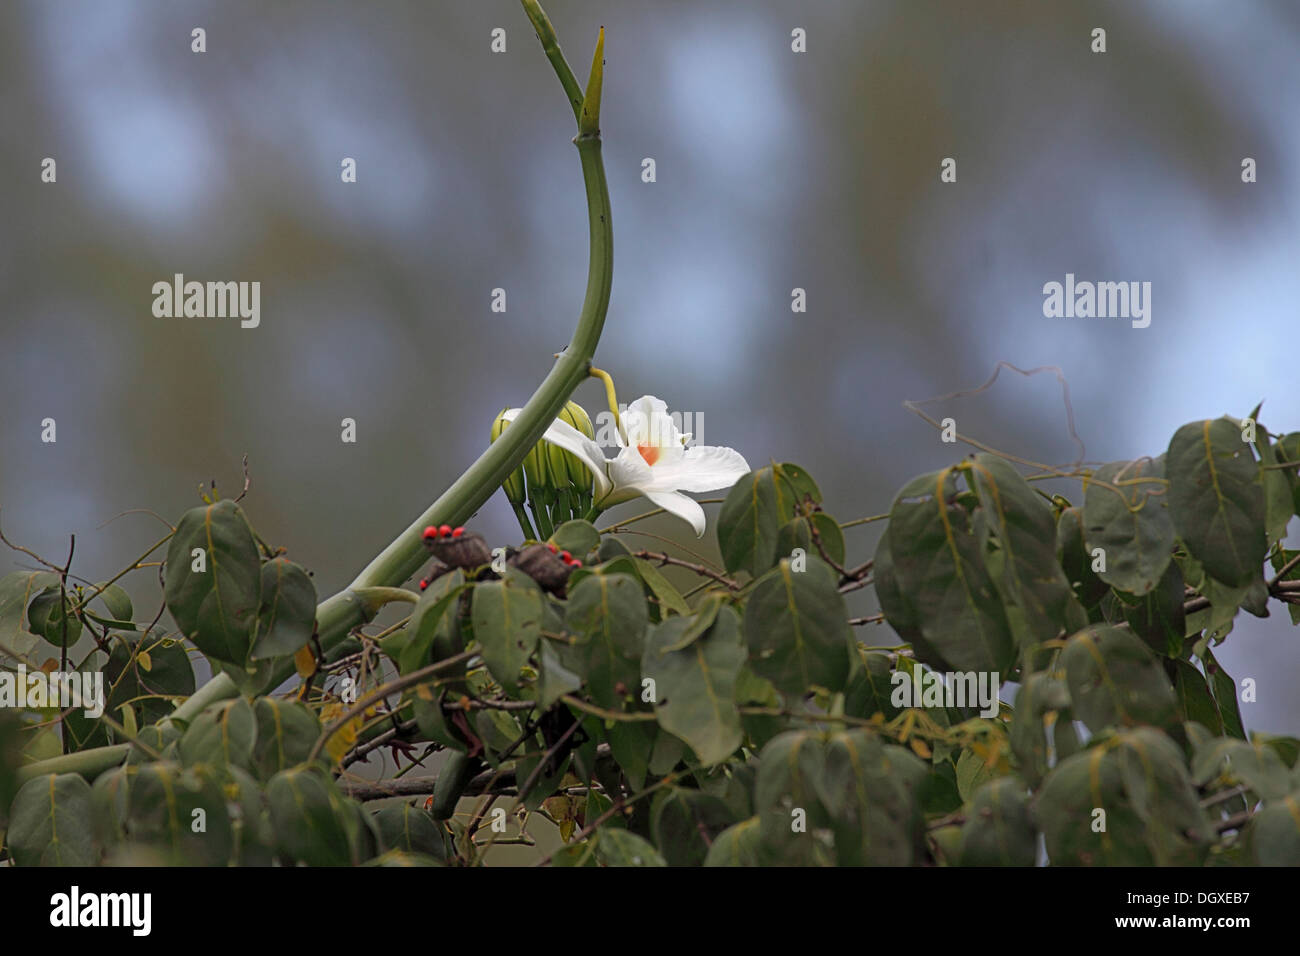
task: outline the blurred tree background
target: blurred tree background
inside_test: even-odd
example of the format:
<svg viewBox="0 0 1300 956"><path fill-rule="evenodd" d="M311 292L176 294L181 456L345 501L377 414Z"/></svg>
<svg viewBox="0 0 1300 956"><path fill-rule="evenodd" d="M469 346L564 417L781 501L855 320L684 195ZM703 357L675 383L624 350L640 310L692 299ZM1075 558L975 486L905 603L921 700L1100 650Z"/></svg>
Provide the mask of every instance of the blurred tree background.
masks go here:
<svg viewBox="0 0 1300 956"><path fill-rule="evenodd" d="M1147 0L1143 3L925 0L719 0L633 4L550 0L547 7L570 60L585 69L598 24L606 27L605 147L616 235L614 295L597 362L614 373L624 402L648 392L703 418L702 441L738 448L755 467L774 457L808 467L840 521L884 511L905 479L963 455L901 404L983 384L998 361L1063 368L1089 461L1156 455L1182 422L1264 406L1263 424L1284 431L1300 427L1295 351L1300 125L1300 6L1288 0ZM35 1L0 6L0 288L0 516L9 538L55 558L77 534L77 571L99 579L127 564L163 531L141 508L175 521L207 480L236 495L246 453L254 484L245 505L262 534L312 570L322 595L338 589L479 454L496 411L526 399L572 331L585 283L587 238L581 178L563 96L515 0L363 3ZM999 448L1061 463L1075 459L1057 380L1004 374L989 392L927 409ZM1298 638L1276 607L1269 621L1242 617L1219 657L1234 677L1256 677L1260 701L1243 709L1248 728L1280 732L1300 726ZM1042 286L1070 272L1081 279L1152 282L1152 325L1139 331L1120 319L1045 319ZM261 327L243 330L235 319L155 319L151 286L180 272L190 279L262 282ZM519 532L500 495L472 523L492 541L513 542ZM144 571L127 580L142 615L162 598ZM861 561L874 549L878 524L847 531ZM637 526L692 544L686 527L669 519ZM577 393L593 414L604 406L596 384ZM957 184L939 182L942 158L957 159ZM42 158L57 159L58 183L40 182ZM357 419L358 443L340 442L342 418ZM791 313L791 288L807 289L807 313ZM1241 160L1257 160L1259 183L1241 183ZM357 159L358 182L340 182L342 158ZM1107 30L1107 53L1090 52L1092 28ZM206 29L207 53L190 52L192 28ZM39 441L45 417L57 420L57 444ZM793 28L807 30L807 53L790 51ZM657 183L641 182L642 158L655 158ZM495 287L508 293L504 315L489 309ZM26 565L24 555L3 554L0 571ZM489 49L496 27L506 29L506 52Z"/></svg>

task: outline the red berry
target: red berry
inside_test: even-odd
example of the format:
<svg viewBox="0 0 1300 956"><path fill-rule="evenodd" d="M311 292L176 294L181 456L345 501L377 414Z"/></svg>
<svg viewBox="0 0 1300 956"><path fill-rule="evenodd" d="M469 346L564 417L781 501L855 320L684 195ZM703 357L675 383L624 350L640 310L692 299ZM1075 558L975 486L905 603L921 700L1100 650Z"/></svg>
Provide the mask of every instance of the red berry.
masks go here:
<svg viewBox="0 0 1300 956"><path fill-rule="evenodd" d="M554 543L548 542L547 541L546 546L552 553L557 553L558 549Z"/></svg>
<svg viewBox="0 0 1300 956"><path fill-rule="evenodd" d="M566 551L560 552L560 556L566 563L572 560L572 556L569 551L565 550Z"/></svg>
<svg viewBox="0 0 1300 956"><path fill-rule="evenodd" d="M438 533L438 529L433 526L429 526L424 529L422 536L426 540L437 537Z"/></svg>
<svg viewBox="0 0 1300 956"><path fill-rule="evenodd" d="M581 560L574 559L570 565L574 568L581 568L582 564Z"/></svg>
<svg viewBox="0 0 1300 956"><path fill-rule="evenodd" d="M451 526L444 524L439 527L438 532L440 537L447 537L451 535L452 531Z"/></svg>
<svg viewBox="0 0 1300 956"><path fill-rule="evenodd" d="M429 582L425 579L421 579L419 583L419 587L422 592L428 587Z"/></svg>
<svg viewBox="0 0 1300 956"><path fill-rule="evenodd" d="M464 531L463 525L462 527L457 527L451 531L453 538L459 538L463 535Z"/></svg>

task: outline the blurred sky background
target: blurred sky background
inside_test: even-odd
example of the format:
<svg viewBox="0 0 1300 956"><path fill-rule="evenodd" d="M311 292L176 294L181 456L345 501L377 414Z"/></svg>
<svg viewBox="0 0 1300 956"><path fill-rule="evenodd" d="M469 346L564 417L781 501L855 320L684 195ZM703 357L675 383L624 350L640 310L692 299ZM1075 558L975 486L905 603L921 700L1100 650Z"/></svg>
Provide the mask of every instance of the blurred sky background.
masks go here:
<svg viewBox="0 0 1300 956"><path fill-rule="evenodd" d="M980 385L999 362L1062 367L1090 461L1160 454L1183 422L1265 406L1260 421L1278 431L1300 430L1295 282L1300 271L1300 4L1290 0L1145 0L1141 3L935 0L705 0L643 3L545 2L575 72L585 78L598 25L607 28L603 128L615 233L614 297L596 362L614 375L624 402L648 392L704 417L704 441L738 448L754 466L775 458L807 466L840 521L884 511L905 479L963 455L901 404ZM60 560L77 534L76 572L98 581L126 565L165 530L154 517L119 512L146 507L175 522L207 480L236 495L247 453L253 482L244 506L261 535L313 570L322 597L342 587L477 456L496 411L526 399L571 334L586 283L586 214L571 113L522 11L514 0L364 3L11 0L0 6L0 518L8 538ZM1056 463L1075 459L1055 378L1006 375L987 393L927 409L1001 449ZM1219 656L1234 678L1257 677L1260 702L1242 708L1249 729L1300 732L1300 638L1277 603L1267 622L1243 616ZM1070 272L1080 279L1152 282L1152 325L1139 331L1120 319L1045 319L1042 286ZM261 281L262 321L153 318L151 285L180 271L187 279ZM519 532L500 494L472 522L494 542L514 542ZM128 578L139 616L152 616L161 596L151 571ZM859 562L873 552L879 524L846 532ZM637 526L696 545L672 519ZM594 415L604 399L590 382L577 394ZM939 183L942 158L958 159L958 183ZM1105 27L1109 52L1090 53L1090 30ZM341 158L357 159L358 183L340 182ZM341 418L357 419L358 443L340 442ZM1240 161L1257 160L1259 183L1241 183ZM191 28L207 29L207 53L191 53ZM40 443L43 418L57 419L57 444ZM490 312L492 288L507 289L508 312ZM807 53L790 52L792 28L807 29ZM57 159L57 184L39 181L45 156ZM807 289L808 313L790 311L794 286ZM642 158L657 160L657 183L640 181ZM507 52L489 51L494 27L507 30ZM30 563L5 552L0 573ZM716 556L712 527L700 549Z"/></svg>

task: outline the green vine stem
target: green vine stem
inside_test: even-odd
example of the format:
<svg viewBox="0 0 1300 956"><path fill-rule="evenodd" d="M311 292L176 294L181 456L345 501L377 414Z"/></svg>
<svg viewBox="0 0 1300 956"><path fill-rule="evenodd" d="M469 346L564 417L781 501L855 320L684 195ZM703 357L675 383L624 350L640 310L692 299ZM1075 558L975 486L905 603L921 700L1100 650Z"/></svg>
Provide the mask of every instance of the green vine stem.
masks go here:
<svg viewBox="0 0 1300 956"><path fill-rule="evenodd" d="M586 94L582 94L558 46L553 28L536 0L520 0L571 103L579 130L573 140L579 152L589 214L589 277L582 309L572 339L509 428L435 501L359 573L350 585L317 606L317 632L326 652L373 616L373 588L399 588L429 557L420 535L426 525L463 525L522 462L587 375L604 326L612 285L613 247L609 194L601 153L599 118L603 73L603 28L598 40ZM18 771L20 783L44 774L74 772L91 778L119 764L130 749L129 743L82 751L27 764ZM191 720L212 702L237 696L240 689L228 674L215 675L161 722ZM286 659L269 673L269 687L277 686L295 674L293 659Z"/></svg>

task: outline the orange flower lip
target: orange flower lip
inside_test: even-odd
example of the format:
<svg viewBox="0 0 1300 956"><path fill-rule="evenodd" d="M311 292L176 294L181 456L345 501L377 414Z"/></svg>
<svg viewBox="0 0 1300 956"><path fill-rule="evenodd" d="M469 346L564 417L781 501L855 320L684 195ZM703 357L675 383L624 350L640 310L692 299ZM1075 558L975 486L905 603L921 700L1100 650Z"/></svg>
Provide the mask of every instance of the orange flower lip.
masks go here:
<svg viewBox="0 0 1300 956"><path fill-rule="evenodd" d="M645 443L637 443L637 450L647 464L653 466L659 458L660 454L660 449L658 446Z"/></svg>

